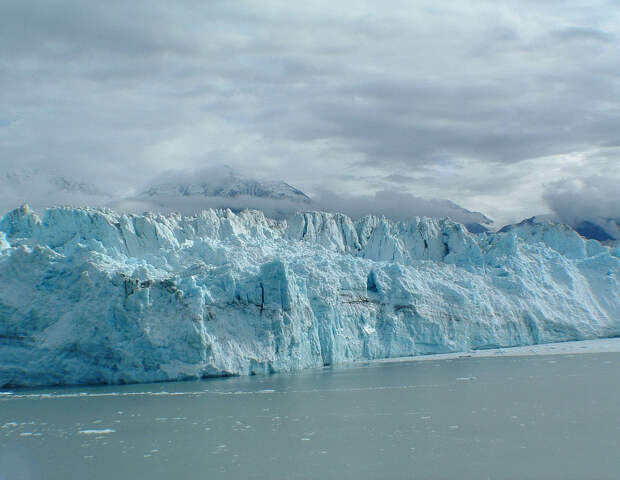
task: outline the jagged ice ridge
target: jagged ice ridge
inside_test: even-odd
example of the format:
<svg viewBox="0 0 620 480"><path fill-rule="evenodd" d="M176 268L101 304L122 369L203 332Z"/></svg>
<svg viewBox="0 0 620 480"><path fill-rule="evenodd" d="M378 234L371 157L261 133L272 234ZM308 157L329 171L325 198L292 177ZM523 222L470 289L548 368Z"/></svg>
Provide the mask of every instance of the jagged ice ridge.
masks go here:
<svg viewBox="0 0 620 480"><path fill-rule="evenodd" d="M118 214L112 211L58 207L45 210L40 217L26 206L8 213L0 222L0 387L63 384L148 382L228 375L290 371L359 360L515 346L620 335L620 249L584 239L569 227L551 222L519 225L504 233L475 235L451 220L416 218L404 223L371 216L355 221L344 215L318 212L299 213L287 221L271 220L258 211L205 210L199 216Z"/></svg>

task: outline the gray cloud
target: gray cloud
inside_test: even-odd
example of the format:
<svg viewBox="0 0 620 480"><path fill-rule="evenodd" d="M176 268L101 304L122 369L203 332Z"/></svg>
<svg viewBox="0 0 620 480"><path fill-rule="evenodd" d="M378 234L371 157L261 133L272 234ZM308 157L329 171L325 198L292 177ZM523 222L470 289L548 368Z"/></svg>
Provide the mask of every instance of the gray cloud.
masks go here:
<svg viewBox="0 0 620 480"><path fill-rule="evenodd" d="M620 222L620 168L614 172L609 172L604 176L590 176L581 178L565 179L548 184L543 197L557 217L564 222L575 225L584 220L593 220L599 223L609 220Z"/></svg>
<svg viewBox="0 0 620 480"><path fill-rule="evenodd" d="M402 184L409 184L418 180L414 177L409 175L405 175L394 173L391 174L386 176L382 179L391 183Z"/></svg>
<svg viewBox="0 0 620 480"><path fill-rule="evenodd" d="M554 182L547 186L544 194L544 198L551 208L557 219L572 226L587 236L591 236L600 240L613 239L620 240L620 194L618 186L620 182L620 174L612 174L608 176L593 176L576 179L567 179Z"/></svg>
<svg viewBox="0 0 620 480"><path fill-rule="evenodd" d="M556 37L561 41L575 41L580 42L583 40L588 40L598 42L604 42L606 43L613 42L614 36L608 32L596 28L575 26L571 26L552 31L551 35Z"/></svg>
<svg viewBox="0 0 620 480"><path fill-rule="evenodd" d="M500 221L539 213L555 204L534 191L534 176L550 182L598 175L614 164L611 157L602 162L586 153L620 145L620 31L614 2L600 1L568 6L562 1L520 3L512 0L475 2L395 2L389 10L371 2L195 2L110 2L89 4L68 0L18 2L9 0L0 7L0 172L25 167L43 168L71 178L96 179L103 191L120 190L127 196L165 170L230 164L251 174L282 178L317 197L321 191L344 192L360 205L392 188L394 195L449 198L474 210L484 211ZM581 172L576 172L549 157L582 152Z"/></svg>

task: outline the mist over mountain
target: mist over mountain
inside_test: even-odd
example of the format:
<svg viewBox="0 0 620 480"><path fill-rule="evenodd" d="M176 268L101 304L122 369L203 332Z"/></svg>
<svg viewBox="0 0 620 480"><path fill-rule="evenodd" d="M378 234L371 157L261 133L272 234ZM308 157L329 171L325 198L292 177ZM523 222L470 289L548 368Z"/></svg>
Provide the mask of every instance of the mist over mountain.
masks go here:
<svg viewBox="0 0 620 480"><path fill-rule="evenodd" d="M141 196L154 198L175 197L181 196L188 197L222 197L226 198L251 197L290 201L298 203L310 203L311 199L301 191L282 181L259 180L247 177L227 166L223 166L199 171L173 171L165 173L152 183L142 192Z"/></svg>
<svg viewBox="0 0 620 480"><path fill-rule="evenodd" d="M620 240L620 193L618 172L612 171L606 176L596 175L562 180L548 184L544 194L545 201L552 210L556 220L571 226L583 236L603 241L615 241Z"/></svg>
<svg viewBox="0 0 620 480"><path fill-rule="evenodd" d="M415 216L439 218L447 217L465 225L473 233L485 232L492 228L493 220L482 213L468 210L449 200L443 199L429 199L416 196L408 192L393 190L382 190L364 195L351 195L341 192L323 190L319 192L315 203L318 210L327 211L336 211L344 213L354 218L359 218L369 214L382 216L399 221L405 221Z"/></svg>
<svg viewBox="0 0 620 480"><path fill-rule="evenodd" d="M26 202L37 209L62 204L69 204L77 206L104 206L114 198L113 194L104 191L91 182L75 179L50 171L39 169L24 169L0 172L0 216Z"/></svg>
<svg viewBox="0 0 620 480"><path fill-rule="evenodd" d="M229 208L236 212L246 209L262 210L267 216L283 219L299 211L322 211L343 213L356 219L369 214L383 216L396 221L405 221L413 217L449 218L463 224L473 233L487 232L497 228L492 219L480 212L471 211L447 199L429 199L416 196L406 191L384 190L358 195L326 189L316 191L311 195L282 180L255 177L227 166L220 166L197 170L171 170L154 178L145 185L135 187L134 192L106 192L92 181L77 179L40 169L13 170L0 175L0 215L27 202L36 209L61 204L80 206L108 207L116 210L139 213L147 211L178 212L190 215L207 208ZM604 184L592 182L598 187L593 193L586 183L577 184L565 182L548 186L545 197L553 210L550 214L534 216L520 223L550 221L569 225L584 237L606 242L616 242L620 237L620 221L610 215L614 213L615 189L609 188L603 192ZM501 231L508 231L519 222L502 227Z"/></svg>
<svg viewBox="0 0 620 480"><path fill-rule="evenodd" d="M13 171L0 176L0 213L4 213L28 202L33 208L42 208L60 204L106 207L121 211L142 212L146 211L175 212L191 214L207 208L229 208L234 211L246 209L257 209L274 218L284 218L298 211L315 210L344 213L356 219L369 214L382 215L395 220L405 220L415 216L447 217L464 224L473 232L486 231L493 221L480 212L472 212L449 200L441 199L425 199L406 192L384 190L364 195L351 195L344 192L320 190L311 196L301 190L281 180L254 177L226 166L220 166L196 171L188 170L169 171L157 177L143 186L136 186L137 193L106 193L94 183L71 178L43 170Z"/></svg>
<svg viewBox="0 0 620 480"><path fill-rule="evenodd" d="M229 208L235 211L246 209L258 209L273 217L283 217L300 210L311 209L312 199L300 190L280 180L262 179L254 178L226 166L219 166L196 171L188 170L169 171L155 178L135 195L116 199L109 205L119 210L168 212L173 211L189 214L208 208Z"/></svg>
<svg viewBox="0 0 620 480"><path fill-rule="evenodd" d="M562 224L567 225L577 232L582 238L596 240L604 244L615 244L620 238L617 232L620 225L615 221L611 220L601 225L588 220L580 220L576 223L563 222L554 214L546 214L532 217L525 219L520 222L506 225L498 230L499 234L517 230L531 226L546 226L549 228L556 224Z"/></svg>
<svg viewBox="0 0 620 480"><path fill-rule="evenodd" d="M268 216L283 218L301 210L314 210L344 213L356 219L369 214L382 215L395 220L405 220L415 216L447 217L464 224L474 233L487 231L493 221L482 213L470 211L449 200L441 199L424 199L406 192L383 190L365 195L353 195L333 190L319 190L312 196L281 180L258 179L225 166L194 171L173 171L165 173L153 181L137 195L114 202L114 206L136 210L177 211L190 214L205 208L230 208L236 212L246 208L263 210Z"/></svg>

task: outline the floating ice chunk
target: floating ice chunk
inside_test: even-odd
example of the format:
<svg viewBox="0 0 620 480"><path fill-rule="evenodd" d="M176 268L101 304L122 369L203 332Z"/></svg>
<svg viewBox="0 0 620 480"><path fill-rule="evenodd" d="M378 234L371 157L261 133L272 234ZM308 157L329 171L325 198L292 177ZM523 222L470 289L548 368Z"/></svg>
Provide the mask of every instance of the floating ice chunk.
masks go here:
<svg viewBox="0 0 620 480"><path fill-rule="evenodd" d="M79 429L78 434L89 435L101 435L114 433L117 432L113 429L86 429L84 430L80 430Z"/></svg>

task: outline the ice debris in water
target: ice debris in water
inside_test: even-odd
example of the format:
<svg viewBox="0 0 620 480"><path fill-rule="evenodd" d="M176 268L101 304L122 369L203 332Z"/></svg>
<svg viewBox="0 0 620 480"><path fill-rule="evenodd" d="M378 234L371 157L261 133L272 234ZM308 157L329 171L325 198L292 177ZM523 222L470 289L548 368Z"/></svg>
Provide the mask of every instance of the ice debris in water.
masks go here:
<svg viewBox="0 0 620 480"><path fill-rule="evenodd" d="M518 225L504 233L475 235L448 219L414 218L404 223L371 216L354 221L345 215L316 212L298 213L287 221L271 220L258 211L207 210L194 217L155 214L133 215L104 210L57 207L45 210L41 216L24 206L7 214L0 222L0 386L144 382L287 371L360 360L515 346L620 335L619 250L583 238L566 226L545 222Z"/></svg>
<svg viewBox="0 0 620 480"><path fill-rule="evenodd" d="M115 433L115 430L111 429L86 429L84 430L80 430L79 429L78 434L89 435L101 435L106 434Z"/></svg>

